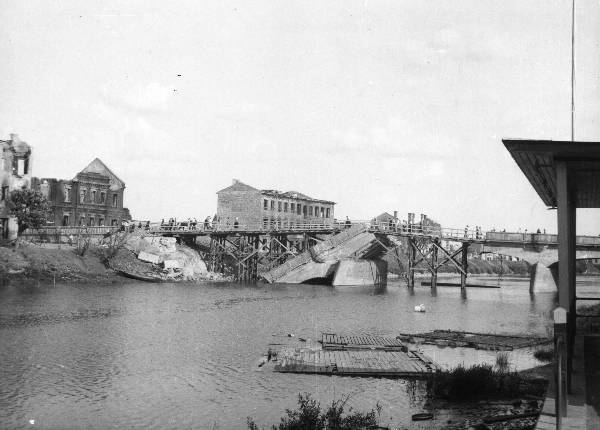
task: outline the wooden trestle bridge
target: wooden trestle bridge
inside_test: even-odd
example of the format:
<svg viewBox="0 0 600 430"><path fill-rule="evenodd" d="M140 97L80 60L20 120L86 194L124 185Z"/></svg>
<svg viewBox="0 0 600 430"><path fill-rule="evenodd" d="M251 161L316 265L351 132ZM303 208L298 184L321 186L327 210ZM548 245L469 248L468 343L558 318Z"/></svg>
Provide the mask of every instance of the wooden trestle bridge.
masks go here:
<svg viewBox="0 0 600 430"><path fill-rule="evenodd" d="M408 265L406 275L408 286L412 288L415 284L415 272L428 271L431 275L431 287L436 288L438 271L445 264L453 265L461 276L461 288L466 288L468 247L472 244L521 248L526 247L557 248L558 235L533 233L513 233L450 228L442 228L432 225L356 220L347 220L343 222L287 224L279 225L270 223L244 224L233 225L229 224L203 223L168 224L154 223L142 225L145 234L175 237L184 242L195 242L198 236L210 237L209 245L202 254L210 270L223 273L230 272L238 281L257 281L261 276L258 270L269 271L293 258L309 255L309 251L322 248L329 243L336 242L335 237L359 226L361 231L372 234L368 249L364 246L360 255L356 254L354 258L378 258L387 253L401 262L400 250L403 246ZM24 236L44 238L53 237L57 238L81 234L102 235L115 231L116 227L47 227L25 232ZM580 236L577 240L577 249L600 249L600 237Z"/></svg>
<svg viewBox="0 0 600 430"><path fill-rule="evenodd" d="M220 224L199 224L195 227L186 226L151 224L149 228L149 234L177 237L184 241L193 240L199 236L210 236L210 249L204 256L211 271L224 272L228 259L237 269L233 274L238 281L255 281L260 278L259 268L269 270L282 264L290 258L310 250L314 246L357 225L363 225L366 232L374 234L373 242L378 250L370 252L369 258L378 258L387 252L400 262L401 237L405 239L408 266L406 276L408 285L411 289L415 284L415 272L425 270L431 274L431 287L436 288L439 269L446 264L452 264L461 276L460 286L464 290L467 281L468 249L471 244L481 244L522 247L526 245L533 246L556 247L558 240L557 235L529 233L485 232L480 230L445 228L429 225L357 220L347 220L342 222L275 225L266 223L230 225ZM578 237L578 247L600 248L600 237Z"/></svg>

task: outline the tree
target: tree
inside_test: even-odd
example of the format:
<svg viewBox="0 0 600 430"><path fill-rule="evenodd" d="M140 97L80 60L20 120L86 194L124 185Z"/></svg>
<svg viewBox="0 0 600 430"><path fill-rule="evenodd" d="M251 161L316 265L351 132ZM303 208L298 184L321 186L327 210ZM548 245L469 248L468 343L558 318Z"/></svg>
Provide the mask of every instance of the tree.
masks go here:
<svg viewBox="0 0 600 430"><path fill-rule="evenodd" d="M29 189L22 189L20 190L14 190L10 193L9 204L10 213L17 218L18 224L18 234L20 235L28 228L39 228L46 220L47 215L49 211L49 206L47 200L41 192Z"/></svg>

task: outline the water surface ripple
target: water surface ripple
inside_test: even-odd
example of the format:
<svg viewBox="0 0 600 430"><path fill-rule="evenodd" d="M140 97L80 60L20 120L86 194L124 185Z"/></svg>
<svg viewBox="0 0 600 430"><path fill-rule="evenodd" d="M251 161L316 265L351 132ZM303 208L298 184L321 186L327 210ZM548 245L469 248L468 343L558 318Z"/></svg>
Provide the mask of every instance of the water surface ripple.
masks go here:
<svg viewBox="0 0 600 430"><path fill-rule="evenodd" d="M464 299L457 288L439 288L434 297L428 288L417 288L412 296L403 285L393 283L383 290L364 287L337 288L315 285L166 284L125 283L121 285L43 285L38 287L0 286L0 360L2 367L0 382L0 428L32 428L28 420L35 419L35 428L58 429L157 428L245 428L247 415L266 427L277 422L285 409L295 407L298 393L310 392L324 404L348 394L350 407L368 411L379 402L383 407L382 424L411 427L410 414L420 410L420 402L407 394L416 388L403 380L279 374L257 368L257 359L270 348L290 342L290 335L318 338L321 332L387 334L436 329L452 329L546 335L556 294L528 295L528 281L508 281L499 289L472 289ZM489 353L448 354L435 348L427 352L446 364L490 358ZM423 314L412 312L415 305L424 303L428 311Z"/></svg>

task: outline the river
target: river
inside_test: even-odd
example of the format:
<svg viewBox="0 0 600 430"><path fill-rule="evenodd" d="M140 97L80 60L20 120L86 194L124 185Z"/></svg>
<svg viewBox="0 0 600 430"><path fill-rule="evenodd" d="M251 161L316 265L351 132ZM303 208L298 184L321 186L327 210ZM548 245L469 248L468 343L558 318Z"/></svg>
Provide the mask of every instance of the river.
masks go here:
<svg viewBox="0 0 600 430"><path fill-rule="evenodd" d="M384 335L435 329L501 332L547 336L550 328L550 317L557 295L552 293L529 295L528 281L504 279L500 289L469 289L465 298L458 288L440 287L434 297L428 287L417 287L412 295L401 282L392 282L385 288L302 285L249 285L229 283L150 284L138 282L103 285L7 285L0 287L0 355L2 374L0 381L0 428L87 429L129 428L158 429L179 428L244 429L248 415L265 428L279 421L286 408L295 408L298 394L308 392L324 404L349 394L349 405L364 412L382 404L381 424L411 428L410 414L421 411L420 400L409 395L411 386L402 380L281 374L256 367L257 360L271 347L294 340L287 335L320 338L320 332L361 333ZM429 347L425 352L445 365L494 360L493 353ZM513 365L522 368L538 364L529 350L512 356ZM423 303L426 313L414 313L414 306ZM486 277L484 281L495 285L497 281Z"/></svg>

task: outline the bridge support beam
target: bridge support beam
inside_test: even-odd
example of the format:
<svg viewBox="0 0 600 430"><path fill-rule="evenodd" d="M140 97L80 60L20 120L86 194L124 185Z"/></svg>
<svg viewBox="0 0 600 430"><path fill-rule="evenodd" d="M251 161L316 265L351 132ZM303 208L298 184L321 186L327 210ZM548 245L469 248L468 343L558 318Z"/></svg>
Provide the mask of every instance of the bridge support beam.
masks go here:
<svg viewBox="0 0 600 430"><path fill-rule="evenodd" d="M468 252L469 242L464 242L462 243L461 252L461 267L462 265L463 272L461 272L461 289L463 292L466 290L466 286L468 271Z"/></svg>
<svg viewBox="0 0 600 430"><path fill-rule="evenodd" d="M439 240L435 239L432 246L431 253L431 289L432 291L436 290L437 286L438 272L438 258Z"/></svg>

